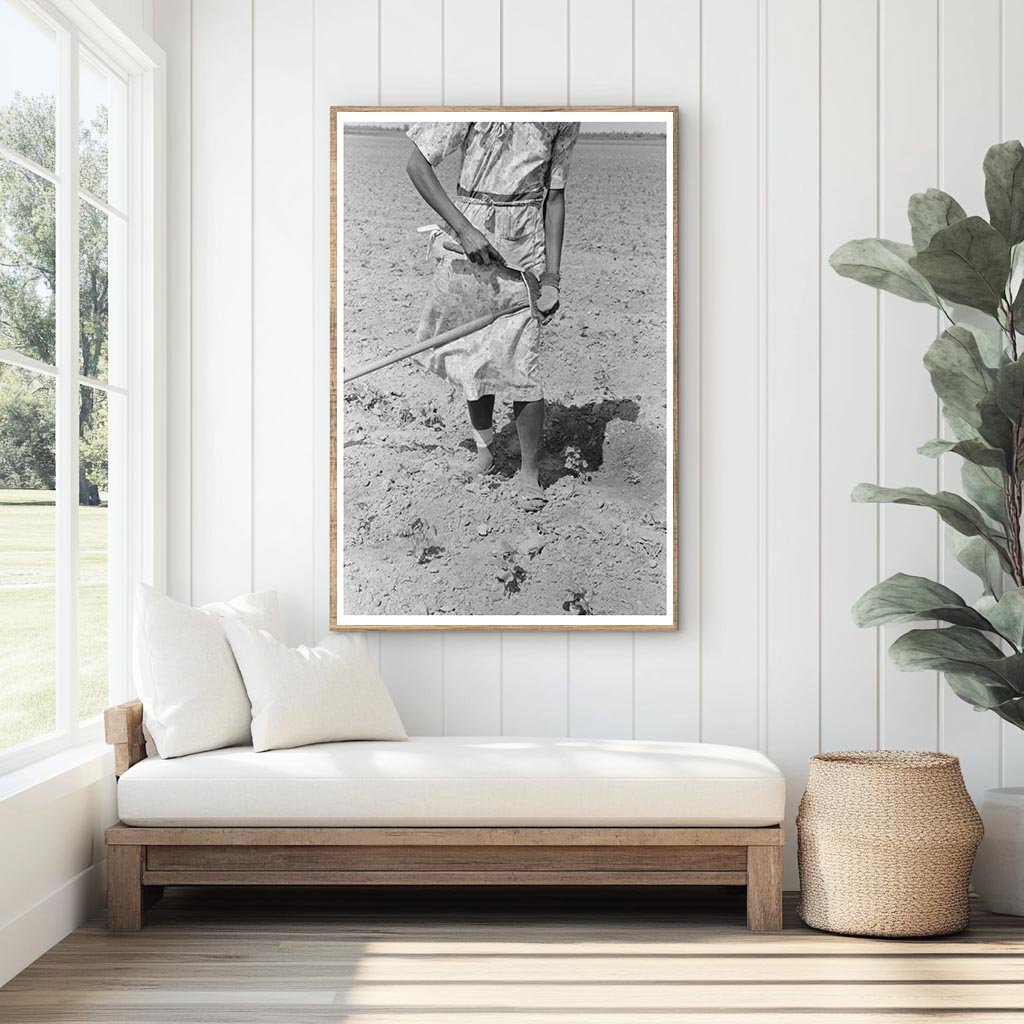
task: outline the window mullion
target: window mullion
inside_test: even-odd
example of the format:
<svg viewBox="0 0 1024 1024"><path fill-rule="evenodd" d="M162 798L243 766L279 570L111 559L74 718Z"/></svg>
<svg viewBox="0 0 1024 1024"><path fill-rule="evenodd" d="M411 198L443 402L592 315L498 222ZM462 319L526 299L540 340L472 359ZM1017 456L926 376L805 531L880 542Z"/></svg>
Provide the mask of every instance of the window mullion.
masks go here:
<svg viewBox="0 0 1024 1024"><path fill-rule="evenodd" d="M78 730L79 708L78 599L79 415L79 271L79 245L78 40L76 30L60 32L60 92L57 121L58 141L57 150L58 184L57 197L57 547L58 624L57 651L57 724L59 730L71 734Z"/></svg>

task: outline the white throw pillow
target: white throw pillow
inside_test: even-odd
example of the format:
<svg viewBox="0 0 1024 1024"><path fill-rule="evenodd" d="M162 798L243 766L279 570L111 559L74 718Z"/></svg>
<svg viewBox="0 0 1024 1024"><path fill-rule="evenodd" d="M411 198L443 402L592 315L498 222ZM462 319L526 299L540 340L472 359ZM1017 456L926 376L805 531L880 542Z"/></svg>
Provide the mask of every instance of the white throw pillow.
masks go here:
<svg viewBox="0 0 1024 1024"><path fill-rule="evenodd" d="M378 669L369 655L364 642L345 645L345 649L330 651L322 647L290 649L267 631L255 629L238 620L224 621L224 629L240 669L252 708L252 744L256 752L333 741L375 740L406 740L406 733Z"/></svg>
<svg viewBox="0 0 1024 1024"><path fill-rule="evenodd" d="M242 679L221 623L231 620L246 622L277 636L281 633L277 596L274 592L253 594L195 609L174 600L147 585L138 586L134 633L135 682L144 707L144 722L161 757L170 758L202 751L250 743L251 710Z"/></svg>

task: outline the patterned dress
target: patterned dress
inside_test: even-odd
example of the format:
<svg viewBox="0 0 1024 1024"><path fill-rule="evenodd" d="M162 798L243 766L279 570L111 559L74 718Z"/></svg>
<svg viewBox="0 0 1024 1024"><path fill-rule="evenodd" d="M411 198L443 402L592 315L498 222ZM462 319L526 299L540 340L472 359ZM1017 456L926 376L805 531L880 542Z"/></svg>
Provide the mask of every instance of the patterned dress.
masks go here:
<svg viewBox="0 0 1024 1024"><path fill-rule="evenodd" d="M539 275L545 268L543 204L547 189L564 189L580 123L528 122L426 122L412 125L407 134L433 167L456 150L462 150L462 164L455 203L471 224L484 234L509 265ZM518 401L535 401L544 397L539 375L539 325L528 310L501 318L488 327L419 357L418 362L462 389L468 401L500 393ZM510 274L476 266L445 248L444 241L451 238L450 229L440 229L431 236L430 252L436 262L431 289L417 331L417 340L424 340L474 319L482 310L469 308L458 296L472 274L470 293L479 297L497 289L508 290ZM517 285L516 299L523 300L524 290Z"/></svg>

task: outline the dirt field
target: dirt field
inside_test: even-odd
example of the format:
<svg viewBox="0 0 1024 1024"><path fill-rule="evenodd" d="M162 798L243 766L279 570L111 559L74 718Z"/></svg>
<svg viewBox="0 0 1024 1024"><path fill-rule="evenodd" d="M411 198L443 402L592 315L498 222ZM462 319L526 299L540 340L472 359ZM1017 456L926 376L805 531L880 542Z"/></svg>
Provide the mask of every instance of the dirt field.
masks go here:
<svg viewBox="0 0 1024 1024"><path fill-rule="evenodd" d="M550 502L541 513L520 512L512 480L520 458L511 405L498 396L495 414L497 475L473 478L474 449L464 402L445 382L409 361L381 370L344 388L343 514L339 526L346 615L655 615L666 613L666 384L664 139L635 142L585 139L576 147L568 189L560 314L542 333L542 377L547 405L541 479ZM410 142L395 134L346 136L344 167L344 326L340 359L350 368L411 343L432 274L417 227L437 221L404 174ZM451 157L439 177L453 189L457 161Z"/></svg>

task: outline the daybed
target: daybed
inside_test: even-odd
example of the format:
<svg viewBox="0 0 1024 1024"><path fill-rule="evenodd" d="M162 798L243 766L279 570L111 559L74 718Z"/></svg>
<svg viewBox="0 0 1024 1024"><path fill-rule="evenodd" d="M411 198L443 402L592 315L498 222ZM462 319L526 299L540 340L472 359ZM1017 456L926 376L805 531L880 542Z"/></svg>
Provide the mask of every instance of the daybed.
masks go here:
<svg viewBox="0 0 1024 1024"><path fill-rule="evenodd" d="M762 753L735 747L652 741L514 738L416 737L404 742L345 742L255 753L251 747L235 747L168 759L146 756L141 703L134 701L106 711L106 738L115 748L120 823L108 829L109 927L116 932L140 929L146 906L160 897L164 885L694 885L747 886L747 926L759 932L781 929L781 852L785 794L783 774Z"/></svg>

